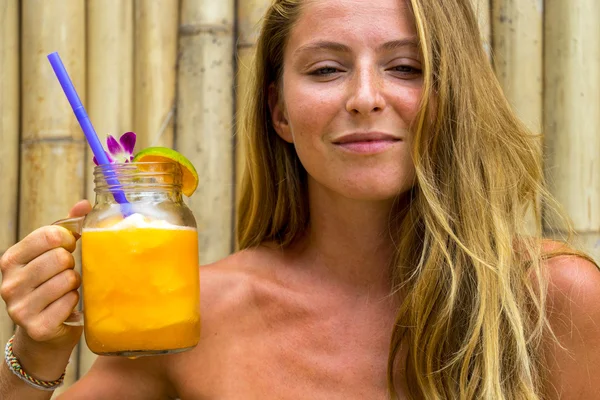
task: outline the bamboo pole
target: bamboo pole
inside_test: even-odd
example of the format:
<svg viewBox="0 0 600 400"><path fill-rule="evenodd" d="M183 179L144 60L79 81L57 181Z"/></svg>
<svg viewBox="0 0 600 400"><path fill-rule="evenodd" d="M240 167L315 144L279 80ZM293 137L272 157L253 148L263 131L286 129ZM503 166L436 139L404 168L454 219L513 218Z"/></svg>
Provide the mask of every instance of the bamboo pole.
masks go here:
<svg viewBox="0 0 600 400"><path fill-rule="evenodd" d="M600 14L600 3L596 0L580 0L574 1L546 0L545 41L545 115L544 120L548 151L546 169L550 188L569 214L580 237L579 242L600 261L600 107L600 26L597 21Z"/></svg>
<svg viewBox="0 0 600 400"><path fill-rule="evenodd" d="M491 7L490 2L493 0L471 0L472 5L475 13L477 17L480 30L481 34L481 37L485 50L490 57L491 53Z"/></svg>
<svg viewBox="0 0 600 400"><path fill-rule="evenodd" d="M133 2L118 0L87 0L87 36L87 107L90 118L103 144L107 133L117 137L127 131L133 131ZM93 170L92 153L88 150L86 165L86 175L87 198L93 201L94 197L93 188Z"/></svg>
<svg viewBox="0 0 600 400"><path fill-rule="evenodd" d="M198 191L188 202L197 220L199 231L200 264L213 262L228 255L232 248L233 174L232 118L233 114L233 39L234 0L215 2L211 0L183 0L181 10L179 62L177 93L177 126L176 139L177 147L197 168L200 181Z"/></svg>
<svg viewBox="0 0 600 400"><path fill-rule="evenodd" d="M177 46L179 11L179 2L174 0L136 0L135 4L134 89L134 125L138 138L136 147L139 149L154 145L159 146L173 147L174 105L175 98Z"/></svg>
<svg viewBox="0 0 600 400"><path fill-rule="evenodd" d="M116 137L127 131L133 130L133 2L118 0L88 0L86 4L87 24L87 107L90 118L103 144L108 133ZM79 377L86 375L97 356L89 350L83 336L79 350ZM85 179L86 183L86 197L93 203L95 197L94 193L92 152L87 150Z"/></svg>
<svg viewBox="0 0 600 400"><path fill-rule="evenodd" d="M237 2L237 27L238 31L237 52L236 106L236 123L239 124L239 115L244 106L243 102L244 94L248 89L249 74L252 63L260 28L260 23L263 16L270 5L271 1L267 0L246 0ZM239 199L240 180L243 174L245 158L244 153L244 144L242 139L236 133L235 144L236 171L236 199Z"/></svg>
<svg viewBox="0 0 600 400"><path fill-rule="evenodd" d="M17 0L0 0L0 78L0 131L0 186L2 193L0 200L0 256L11 246L15 243L17 236L18 168L19 134L19 40L18 23L19 17ZM5 344L13 333L13 323L6 313L4 303L0 298L0 343Z"/></svg>
<svg viewBox="0 0 600 400"><path fill-rule="evenodd" d="M61 0L22 0L22 113L21 166L19 232L21 238L36 228L65 216L72 205L83 196L84 143L83 136L65 96L46 58L47 53L58 51L81 97L85 100L85 9L83 0L71 0L67 3ZM63 390L77 379L76 350L68 367Z"/></svg>
<svg viewBox="0 0 600 400"><path fill-rule="evenodd" d="M494 0L492 25L494 46L493 55L495 71L506 96L518 116L532 132L538 134L542 132L543 88L543 12L542 3L537 0ZM535 232L536 221L533 213L529 213L527 218L528 232Z"/></svg>
<svg viewBox="0 0 600 400"><path fill-rule="evenodd" d="M543 10L538 0L494 0L493 16L494 64L497 76L509 101L520 118L533 132L540 133L542 121L543 61Z"/></svg>

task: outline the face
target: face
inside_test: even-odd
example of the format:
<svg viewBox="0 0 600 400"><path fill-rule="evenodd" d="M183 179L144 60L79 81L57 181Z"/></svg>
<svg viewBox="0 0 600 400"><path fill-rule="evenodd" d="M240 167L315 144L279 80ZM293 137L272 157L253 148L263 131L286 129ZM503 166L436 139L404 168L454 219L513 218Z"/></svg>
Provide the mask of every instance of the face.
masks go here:
<svg viewBox="0 0 600 400"><path fill-rule="evenodd" d="M414 22L405 3L400 0L308 0L299 19L292 30L285 50L282 87L271 89L270 102L274 127L281 137L295 146L298 156L308 173L312 187L317 186L349 198L361 200L389 200L407 191L414 183L414 168L410 154L411 135L408 129L417 114L422 90L421 65Z"/></svg>

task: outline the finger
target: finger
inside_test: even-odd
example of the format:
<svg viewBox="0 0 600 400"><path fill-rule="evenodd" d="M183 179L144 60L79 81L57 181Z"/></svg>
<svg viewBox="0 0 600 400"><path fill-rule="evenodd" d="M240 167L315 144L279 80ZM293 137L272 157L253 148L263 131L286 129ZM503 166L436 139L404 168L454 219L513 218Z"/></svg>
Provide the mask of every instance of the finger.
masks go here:
<svg viewBox="0 0 600 400"><path fill-rule="evenodd" d="M67 250L61 247L59 247L44 253L26 265L22 270L26 277L24 284L27 288L30 291L40 286L44 283L65 270L75 268L75 260L72 254Z"/></svg>
<svg viewBox="0 0 600 400"><path fill-rule="evenodd" d="M56 275L28 294L23 301L23 302L27 304L27 309L31 316L34 316L40 313L50 305L68 293L77 289L81 283L80 275L74 270L68 269Z"/></svg>
<svg viewBox="0 0 600 400"><path fill-rule="evenodd" d="M53 225L39 228L32 232L19 242L7 250L2 257L0 264L4 275L11 269L18 267L22 267L34 259L46 252L55 248L61 247L71 252L75 250L76 246L76 241L73 235L66 229L62 227Z"/></svg>
<svg viewBox="0 0 600 400"><path fill-rule="evenodd" d="M5 274L1 292L3 298L9 301L18 301L38 287L56 275L67 269L73 269L75 265L75 261L73 255L64 248L60 247L46 252L33 260L22 268L18 268L11 272Z"/></svg>
<svg viewBox="0 0 600 400"><path fill-rule="evenodd" d="M87 215L91 210L93 208L88 200L81 200L73 206L71 210L69 211L68 218L78 217Z"/></svg>
<svg viewBox="0 0 600 400"><path fill-rule="evenodd" d="M77 291L71 291L49 304L45 309L30 320L26 327L27 333L32 339L41 342L50 340L69 329L63 322L66 321L79 302L79 295Z"/></svg>

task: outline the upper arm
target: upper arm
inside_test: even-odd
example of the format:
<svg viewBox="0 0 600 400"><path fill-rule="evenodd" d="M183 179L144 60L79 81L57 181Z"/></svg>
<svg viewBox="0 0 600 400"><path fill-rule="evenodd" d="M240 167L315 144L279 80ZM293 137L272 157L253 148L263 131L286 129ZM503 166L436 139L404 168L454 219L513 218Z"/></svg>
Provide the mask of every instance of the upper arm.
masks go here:
<svg viewBox="0 0 600 400"><path fill-rule="evenodd" d="M150 400L159 400L171 399L177 397L166 378L165 369L165 356L153 356L130 359L123 357L99 356L88 373L79 380L63 394L57 398L61 400Z"/></svg>
<svg viewBox="0 0 600 400"><path fill-rule="evenodd" d="M595 264L581 258L568 256L553 258L548 261L549 280L548 295L548 318L558 342L550 338L547 342L546 360L548 368L548 383L546 392L548 398L565 399L594 399L600 392L600 376L596 376L600 370L600 272Z"/></svg>

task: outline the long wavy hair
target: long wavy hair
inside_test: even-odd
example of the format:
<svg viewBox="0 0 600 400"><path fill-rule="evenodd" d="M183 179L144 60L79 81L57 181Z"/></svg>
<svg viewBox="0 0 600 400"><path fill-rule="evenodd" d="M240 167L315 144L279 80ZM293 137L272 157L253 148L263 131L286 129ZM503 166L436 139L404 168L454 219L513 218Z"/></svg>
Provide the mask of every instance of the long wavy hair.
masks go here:
<svg viewBox="0 0 600 400"><path fill-rule="evenodd" d="M407 347L406 376L411 398L440 399L538 399L543 396L545 386L544 339L552 334L545 311L548 280L542 267L545 259L562 254L580 254L564 246L550 253L543 251L541 205L545 216L553 214L559 217L561 231L570 230L569 220L561 217L560 207L544 187L540 137L528 131L515 115L504 96L482 45L478 25L469 0L406 0L417 29L423 65L423 93L419 113L412 127L414 138L412 152L417 179L409 195L409 205L400 209L390 220L390 234L396 245L395 255L390 265L394 294L402 293L402 301L393 330L388 363L388 383L390 394L394 397L400 345ZM305 172L292 145L279 138L272 126L268 104L269 85L281 81L284 49L291 30L302 12L302 0L275 0L265 15L257 47L244 109L239 121L240 144L246 156L237 216L237 242L241 249L254 247L266 242L275 242L285 247L304 235L309 222ZM534 221L532 230L524 221Z"/></svg>

